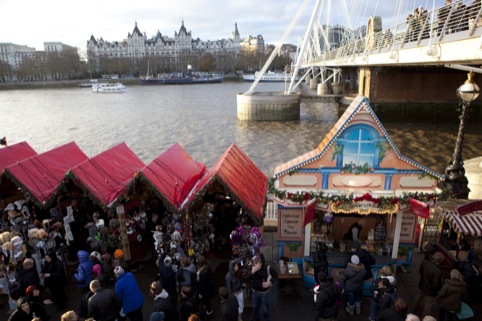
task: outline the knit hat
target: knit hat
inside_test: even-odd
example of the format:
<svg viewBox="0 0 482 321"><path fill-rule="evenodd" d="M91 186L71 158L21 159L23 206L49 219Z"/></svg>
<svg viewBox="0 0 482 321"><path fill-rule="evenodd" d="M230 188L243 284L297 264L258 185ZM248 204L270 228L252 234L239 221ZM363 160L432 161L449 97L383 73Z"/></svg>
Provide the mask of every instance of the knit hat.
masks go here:
<svg viewBox="0 0 482 321"><path fill-rule="evenodd" d="M93 258L98 259L96 260L101 261L102 258L100 253L96 251L92 251L94 252L91 252L89 257L92 259Z"/></svg>
<svg viewBox="0 0 482 321"><path fill-rule="evenodd" d="M116 275L116 277L122 276L120 275L124 274L124 271L122 267L120 266L116 266L114 270L114 274Z"/></svg>
<svg viewBox="0 0 482 321"><path fill-rule="evenodd" d="M22 296L17 300L17 307L21 307L22 304L27 303L28 303L28 299L26 297Z"/></svg>
<svg viewBox="0 0 482 321"><path fill-rule="evenodd" d="M164 265L168 267L171 267L172 263L172 260L170 256L166 256L164 259Z"/></svg>
<svg viewBox="0 0 482 321"><path fill-rule="evenodd" d="M97 276L100 276L102 273L102 268L100 264L95 264L92 269L93 273Z"/></svg>
<svg viewBox="0 0 482 321"><path fill-rule="evenodd" d="M27 287L25 292L26 292L27 297L33 296L34 295L34 291L39 289L34 285L31 285Z"/></svg>
<svg viewBox="0 0 482 321"><path fill-rule="evenodd" d="M351 258L351 263L357 265L360 263L360 260L358 256L356 255L352 255Z"/></svg>
<svg viewBox="0 0 482 321"><path fill-rule="evenodd" d="M116 259L120 259L123 255L123 251L120 249L116 249L114 252L114 258Z"/></svg>

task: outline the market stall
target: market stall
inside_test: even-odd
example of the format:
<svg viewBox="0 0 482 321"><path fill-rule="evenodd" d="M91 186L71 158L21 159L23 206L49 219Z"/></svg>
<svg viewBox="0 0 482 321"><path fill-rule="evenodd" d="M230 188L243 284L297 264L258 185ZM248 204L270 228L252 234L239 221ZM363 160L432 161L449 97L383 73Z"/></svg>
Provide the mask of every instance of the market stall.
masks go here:
<svg viewBox="0 0 482 321"><path fill-rule="evenodd" d="M304 285L308 287L314 284L315 267L313 255L322 248L327 252L329 274L336 279L342 279L345 266L350 256L350 250L354 241L361 244L361 248L375 257L376 263L370 266L374 278L382 266L391 265L410 264L413 250L417 245L420 226L428 216L430 204L435 204L437 182L443 176L402 155L393 142L364 97L358 96L352 103L317 148L275 168L275 201L278 205L279 257L290 257L302 266ZM367 295L371 280L367 280L364 289Z"/></svg>

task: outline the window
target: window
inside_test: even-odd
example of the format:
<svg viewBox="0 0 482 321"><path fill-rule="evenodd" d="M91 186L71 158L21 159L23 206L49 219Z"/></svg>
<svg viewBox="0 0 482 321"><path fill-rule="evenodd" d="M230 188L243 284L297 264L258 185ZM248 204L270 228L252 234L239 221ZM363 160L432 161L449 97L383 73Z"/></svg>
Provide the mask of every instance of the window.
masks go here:
<svg viewBox="0 0 482 321"><path fill-rule="evenodd" d="M377 142L382 139L374 128L364 125L356 125L347 129L343 135L337 140L337 143L341 152L338 156L337 162L337 166L344 166L351 163L357 166L362 166L366 164L373 168L379 166L379 154L377 146Z"/></svg>

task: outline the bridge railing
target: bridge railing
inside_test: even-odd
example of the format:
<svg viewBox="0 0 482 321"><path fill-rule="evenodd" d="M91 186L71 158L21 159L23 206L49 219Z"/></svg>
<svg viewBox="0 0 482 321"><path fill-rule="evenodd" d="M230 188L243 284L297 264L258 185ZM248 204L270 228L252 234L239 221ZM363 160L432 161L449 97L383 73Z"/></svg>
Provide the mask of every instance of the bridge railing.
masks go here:
<svg viewBox="0 0 482 321"><path fill-rule="evenodd" d="M308 57L305 61L306 65L317 64L323 61L332 61L340 63L348 63L355 60L356 57L361 57L365 60L372 54L384 52L392 52L408 46L412 47L430 44L442 43L446 35L455 33L466 32L465 37L470 37L474 34L475 29L482 26L482 11L481 0L462 0L442 7L430 12L420 7L415 11L407 16L405 21L397 25L381 31L367 34L363 38L357 39L332 50L323 53L317 57ZM428 43L423 40L430 39Z"/></svg>

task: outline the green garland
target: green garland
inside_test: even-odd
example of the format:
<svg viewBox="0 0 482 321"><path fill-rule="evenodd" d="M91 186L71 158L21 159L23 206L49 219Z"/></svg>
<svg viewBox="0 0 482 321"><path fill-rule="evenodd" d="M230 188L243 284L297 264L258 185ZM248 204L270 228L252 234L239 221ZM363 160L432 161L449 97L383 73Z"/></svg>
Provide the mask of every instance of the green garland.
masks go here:
<svg viewBox="0 0 482 321"><path fill-rule="evenodd" d="M297 252L299 248L300 248L302 244L300 243L285 243L286 248L288 248L289 249L291 253L296 252Z"/></svg>

